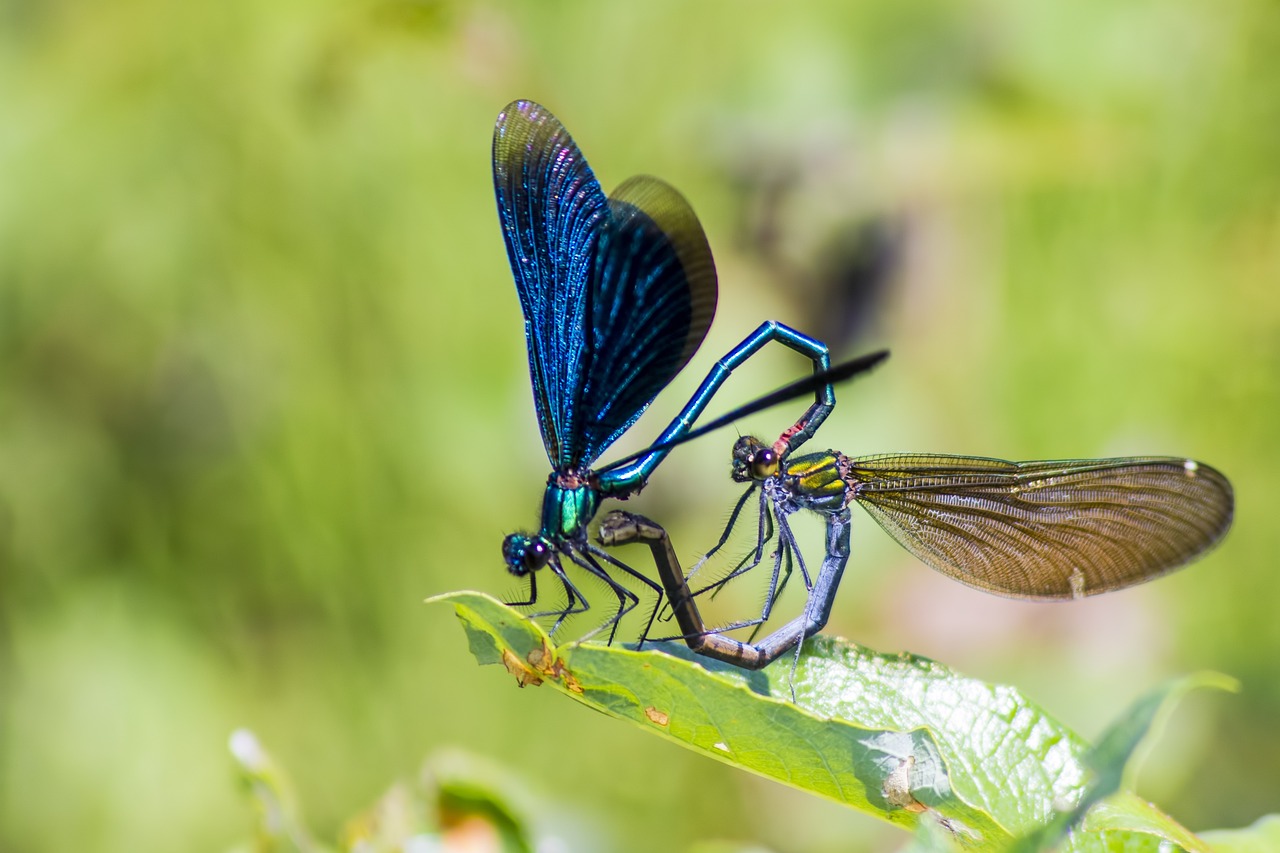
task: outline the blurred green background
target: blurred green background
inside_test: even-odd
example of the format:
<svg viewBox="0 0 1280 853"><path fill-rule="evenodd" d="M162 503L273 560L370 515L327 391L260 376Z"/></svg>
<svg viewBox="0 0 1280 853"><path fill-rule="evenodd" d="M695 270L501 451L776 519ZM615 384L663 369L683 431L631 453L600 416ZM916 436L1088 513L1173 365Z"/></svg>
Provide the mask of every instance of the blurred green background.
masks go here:
<svg viewBox="0 0 1280 853"><path fill-rule="evenodd" d="M249 835L251 811L236 787L225 743L234 726L250 726L296 778L308 819L323 837L431 752L459 747L507 767L531 793L540 830L574 850L681 850L697 839L737 838L795 851L892 849L906 837L867 818L747 776L474 663L449 608L423 606L426 595L466 587L515 595L498 553L503 533L533 525L548 468L533 417L521 321L494 210L488 149L496 113L516 96L546 103L572 131L607 189L642 171L678 185L702 216L721 271L721 307L707 345L613 454L638 448L667 422L716 357L768 317L834 336L838 357L886 344L895 355L880 371L847 388L817 443L853 453L922 450L1036 458L1146 453L1189 455L1222 468L1237 486L1237 523L1223 546L1194 567L1151 585L1074 605L1030 605L971 592L915 563L864 517L854 531L857 552L829 630L881 649L911 649L985 679L1016 684L1087 737L1163 676L1211 667L1242 679L1242 695L1193 697L1178 711L1140 789L1194 829L1245 824L1280 805L1280 572L1276 571L1280 427L1280 8L1267 0L1018 3L1011 0L847 4L381 2L9 2L0 18L0 849L25 851L221 849ZM730 430L678 450L631 507L666 522L686 559L714 543L737 491L727 478ZM751 362L716 400L719 411L808 369L781 349ZM794 405L742 425L768 434L791 421ZM866 301L823 286L840 281L875 285ZM727 609L758 607L760 591L745 583Z"/></svg>

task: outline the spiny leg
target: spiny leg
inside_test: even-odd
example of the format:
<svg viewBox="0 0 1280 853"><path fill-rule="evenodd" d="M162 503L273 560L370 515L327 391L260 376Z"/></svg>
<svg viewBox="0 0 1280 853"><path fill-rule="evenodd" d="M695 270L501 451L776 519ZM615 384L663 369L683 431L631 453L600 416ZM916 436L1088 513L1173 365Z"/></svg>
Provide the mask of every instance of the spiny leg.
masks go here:
<svg viewBox="0 0 1280 853"><path fill-rule="evenodd" d="M753 642L760 629L770 618L772 609L777 600L779 587L779 578L783 566L786 565L786 574L790 575L792 558L790 545L784 541L780 541L778 549L774 553L774 563L769 588L759 616L718 626L716 630L720 632L727 632L750 627L754 629L748 639L748 643Z"/></svg>
<svg viewBox="0 0 1280 853"><path fill-rule="evenodd" d="M747 642L752 642L761 626L770 618L772 609L776 602L780 591L779 578L785 564L786 570L786 578L790 576L792 569L792 555L794 540L780 536L778 546L774 553L774 563L763 606L758 617L722 625L717 630L724 632L750 627L755 627ZM785 530L789 531L789 527L785 527L785 516L777 514L778 527L780 535ZM777 513L777 507L773 509Z"/></svg>
<svg viewBox="0 0 1280 853"><path fill-rule="evenodd" d="M794 549L790 541L780 536L779 547L775 554L775 562L769 588L759 619L755 620L755 624L751 633L748 637L748 642L753 642L771 615L772 608L776 605L793 571L793 553L799 558L799 552ZM781 580L778 576L781 567ZM781 532L782 518L779 522Z"/></svg>
<svg viewBox="0 0 1280 853"><path fill-rule="evenodd" d="M613 547L630 542L642 542L649 545L669 601L682 633L680 637L694 652L749 669L759 669L770 661L759 661L759 652L756 648L716 633L707 631L667 533L660 525L642 516L616 510L607 514L600 524L600 536L603 544Z"/></svg>
<svg viewBox="0 0 1280 853"><path fill-rule="evenodd" d="M757 643L745 643L707 631L665 530L649 519L620 511L610 512L602 522L602 543L612 546L638 540L649 544L667 595L687 646L695 653L751 670L761 669L788 651L795 650L790 678L792 697L795 701L794 677L803 641L821 630L828 621L838 586L850 555L850 512L846 509L827 517L826 555L816 577L803 613Z"/></svg>
<svg viewBox="0 0 1280 853"><path fill-rule="evenodd" d="M771 586L771 599L766 610L761 625L766 621L771 610L784 591L792 575L793 569L793 561L799 565L806 592L811 591L813 585L804 560L803 552L800 548L788 520L788 514L784 511L778 511L777 515L780 549L786 556L783 575L779 578L776 566ZM754 640L755 631L749 639Z"/></svg>
<svg viewBox="0 0 1280 853"><path fill-rule="evenodd" d="M530 614L530 619L535 619L551 615L558 617L547 633L553 637L566 619L573 615L586 612L589 608L589 604L586 598L570 580L557 559L552 559L548 565L560 581L566 594L566 606L562 609L541 612ZM575 607L575 602L581 603L580 607Z"/></svg>
<svg viewBox="0 0 1280 853"><path fill-rule="evenodd" d="M517 607L530 607L537 603L537 596L536 571L528 571L529 585L529 596L527 600L521 601L504 601L508 606Z"/></svg>
<svg viewBox="0 0 1280 853"><path fill-rule="evenodd" d="M649 546L664 587L668 603L683 633L671 639L680 639L696 650L697 643L706 633L701 618L669 537L664 528L646 517L616 509L608 513L601 521L598 533L599 541L607 547L615 547L635 541Z"/></svg>
<svg viewBox="0 0 1280 853"><path fill-rule="evenodd" d="M663 604L663 587L608 553L593 546L589 546L592 553L600 557L644 584L654 592L656 596L655 604L646 623L646 627L640 636L638 646L642 646L645 639L657 615L659 607ZM639 605L637 597L633 607ZM612 632L609 639L611 644L613 637ZM622 619L620 614L617 619ZM615 631L617 623L615 620Z"/></svg>
<svg viewBox="0 0 1280 853"><path fill-rule="evenodd" d="M765 546L772 540L774 533L771 505L763 489L759 498L758 538L754 551L740 560L731 572L724 577L696 591L693 595L700 596L710 591L713 600L727 583L753 569L762 562Z"/></svg>
<svg viewBox="0 0 1280 853"><path fill-rule="evenodd" d="M707 633L693 600L693 595L681 570L676 554L665 529L646 517L624 511L616 510L607 514L601 521L598 532L599 541L608 548L638 542L649 546L663 583L667 602L683 632L675 636L653 638L648 635L654 620L650 619L642 640L670 641L680 639L696 650L698 641ZM641 578L647 583L652 584L647 578Z"/></svg>
<svg viewBox="0 0 1280 853"><path fill-rule="evenodd" d="M718 542L701 557L692 569L687 573L690 580L711 557L719 551L728 541L744 507L748 499L760 484L753 482L737 501L731 514L728 522Z"/></svg>
<svg viewBox="0 0 1280 853"><path fill-rule="evenodd" d="M759 641L742 644L749 653L730 647L723 649L734 658L720 656L717 648L707 648L699 653L752 669L760 669L777 659L789 650L795 649L788 683L795 702L795 675L805 640L821 631L828 622L842 575L850 556L850 514L847 507L839 512L827 515L826 546L823 562L813 582L802 614ZM789 539L794 545L794 536Z"/></svg>
<svg viewBox="0 0 1280 853"><path fill-rule="evenodd" d="M769 661L774 660L794 644L795 650L789 679L793 701L795 700L795 678L804 640L820 632L829 620L840 581L851 553L850 540L851 519L849 509L845 508L839 512L827 515L826 548L823 561L809 594L803 614L795 620L762 640L757 647Z"/></svg>
<svg viewBox="0 0 1280 853"><path fill-rule="evenodd" d="M608 627L610 630L608 644L612 643L618 623L640 601L636 595L613 579L594 559L590 553L575 549L568 552L573 562L604 582L616 596L619 607L611 617L579 638L576 642L581 643Z"/></svg>
<svg viewBox="0 0 1280 853"><path fill-rule="evenodd" d="M727 543L747 501L759 485L753 482L737 501L726 526L718 542L700 558L688 574L689 579L701 569L703 565ZM667 611L670 606L669 602L663 602L660 598L655 615L661 621L667 621L671 618ZM604 535L603 527L599 536ZM657 530L663 530L655 524ZM605 543L601 538L602 544L613 544ZM644 518L640 516L633 516L637 518Z"/></svg>

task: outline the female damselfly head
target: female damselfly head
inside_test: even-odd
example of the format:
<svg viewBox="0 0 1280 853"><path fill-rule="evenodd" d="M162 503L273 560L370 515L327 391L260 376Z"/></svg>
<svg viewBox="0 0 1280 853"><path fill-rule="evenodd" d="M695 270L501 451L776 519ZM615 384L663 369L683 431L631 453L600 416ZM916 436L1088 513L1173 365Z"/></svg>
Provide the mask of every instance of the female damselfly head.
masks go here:
<svg viewBox="0 0 1280 853"><path fill-rule="evenodd" d="M522 577L545 566L550 561L553 551L551 544L541 537L525 534L516 533L506 536L503 542L503 556L509 571L517 577Z"/></svg>
<svg viewBox="0 0 1280 853"><path fill-rule="evenodd" d="M741 436L735 443L732 453L732 464L731 477L736 482L743 483L764 480L778 472L780 462L778 452L755 436Z"/></svg>

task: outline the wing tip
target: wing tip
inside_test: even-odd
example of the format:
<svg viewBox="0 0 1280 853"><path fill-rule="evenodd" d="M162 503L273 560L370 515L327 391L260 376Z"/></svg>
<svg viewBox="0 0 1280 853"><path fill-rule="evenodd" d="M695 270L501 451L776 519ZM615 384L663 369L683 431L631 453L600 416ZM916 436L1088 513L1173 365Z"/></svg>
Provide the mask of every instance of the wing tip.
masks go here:
<svg viewBox="0 0 1280 853"><path fill-rule="evenodd" d="M527 99L515 99L507 104L498 114L497 125L501 126L508 121L513 114L536 115L539 111L546 112L546 108L534 101Z"/></svg>
<svg viewBox="0 0 1280 853"><path fill-rule="evenodd" d="M710 244L700 220L687 198L671 184L654 176L641 174L627 179L610 193L610 199L630 204L644 213L665 235L676 253L688 284L691 310L689 336L678 362L677 373L686 365L703 341L713 321L718 302L718 276Z"/></svg>

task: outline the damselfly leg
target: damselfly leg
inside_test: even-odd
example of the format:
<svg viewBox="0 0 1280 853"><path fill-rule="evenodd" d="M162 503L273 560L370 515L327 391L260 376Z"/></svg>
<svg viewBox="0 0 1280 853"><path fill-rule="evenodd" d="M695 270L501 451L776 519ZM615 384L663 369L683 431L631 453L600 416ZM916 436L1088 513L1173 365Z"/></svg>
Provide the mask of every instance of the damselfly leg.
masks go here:
<svg viewBox="0 0 1280 853"><path fill-rule="evenodd" d="M792 692L794 700L794 675L804 640L822 630L829 618L835 593L850 555L849 514L847 510L829 517L826 534L827 550L802 614L757 642L740 642L720 632L759 623L754 620L708 632L666 530L643 516L614 510L602 519L599 532L600 541L611 548L636 541L648 545L681 633L679 637L695 653L751 670L761 669L791 650L795 650L792 668Z"/></svg>

